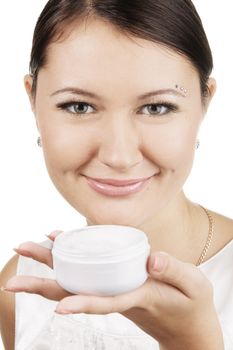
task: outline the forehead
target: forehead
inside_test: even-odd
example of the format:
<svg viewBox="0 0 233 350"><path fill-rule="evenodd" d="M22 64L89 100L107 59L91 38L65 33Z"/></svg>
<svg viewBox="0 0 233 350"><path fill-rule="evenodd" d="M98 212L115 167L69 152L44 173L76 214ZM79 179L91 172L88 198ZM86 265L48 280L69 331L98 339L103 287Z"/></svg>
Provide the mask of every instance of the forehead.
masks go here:
<svg viewBox="0 0 233 350"><path fill-rule="evenodd" d="M182 81L183 84L188 84L197 83L199 80L198 74L193 66L187 58L177 53L173 50L148 40L137 38L121 32L112 25L97 19L93 19L83 23L79 24L72 28L68 35L64 36L63 40L50 44L47 53L47 66L41 71L49 77L50 81L59 85L77 83L77 78L80 83L90 83L94 87L94 83L109 84L114 87L115 82L119 88L126 85L134 87L148 84L148 87L157 82L161 85L175 84Z"/></svg>

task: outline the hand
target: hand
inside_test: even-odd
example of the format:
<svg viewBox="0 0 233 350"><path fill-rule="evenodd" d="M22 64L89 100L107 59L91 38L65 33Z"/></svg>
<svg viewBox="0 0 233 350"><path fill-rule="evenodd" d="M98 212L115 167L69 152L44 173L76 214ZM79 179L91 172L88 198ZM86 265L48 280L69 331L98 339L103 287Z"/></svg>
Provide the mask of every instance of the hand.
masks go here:
<svg viewBox="0 0 233 350"><path fill-rule="evenodd" d="M116 312L120 313L131 320L160 343L161 350L198 350L202 349L209 350L224 350L221 330L213 302L213 287L201 271L191 264L182 262L165 253L157 252L150 255L147 266L149 277L143 285L135 290L121 295L110 297L102 297L78 295L72 295L59 286L57 282L53 280L28 276L16 276L10 279L6 286L7 291L35 293L49 299L59 301L55 312L62 314L74 313L105 314ZM53 262L50 250L32 242L23 243L16 251L18 254L32 258L53 268ZM50 239L54 240L59 232L48 235Z"/></svg>

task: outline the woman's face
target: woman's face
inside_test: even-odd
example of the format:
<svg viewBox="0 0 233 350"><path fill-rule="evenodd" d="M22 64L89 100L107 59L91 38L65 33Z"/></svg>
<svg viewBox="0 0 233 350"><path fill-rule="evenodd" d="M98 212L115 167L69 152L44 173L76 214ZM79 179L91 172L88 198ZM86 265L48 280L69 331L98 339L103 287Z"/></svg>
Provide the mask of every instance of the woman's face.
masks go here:
<svg viewBox="0 0 233 350"><path fill-rule="evenodd" d="M170 202L178 199L185 181L191 169L198 130L205 111L201 99L199 77L192 65L183 57L170 50L145 40L128 37L120 33L109 24L93 19L85 26L80 24L70 35L62 41L51 44L48 51L48 65L39 71L36 98L32 105L41 137L47 169L54 184L65 199L92 224L119 224L140 227L142 223L149 220ZM143 179L149 177L148 181L129 186L119 187L90 182L90 178L122 180ZM27 90L30 95L31 80L28 75L25 80ZM150 96L142 97L150 92Z"/></svg>

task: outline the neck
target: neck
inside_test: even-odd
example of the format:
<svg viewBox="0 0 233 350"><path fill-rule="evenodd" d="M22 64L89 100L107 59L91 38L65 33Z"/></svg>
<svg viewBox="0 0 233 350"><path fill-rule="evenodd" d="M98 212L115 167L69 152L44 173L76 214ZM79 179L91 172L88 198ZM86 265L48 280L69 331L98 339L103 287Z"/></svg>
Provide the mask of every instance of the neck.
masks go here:
<svg viewBox="0 0 233 350"><path fill-rule="evenodd" d="M164 251L174 256L180 260L196 264L197 261L200 256L205 244L208 233L208 228L209 224L208 219L203 209L198 205L193 203L186 198L183 192L181 192L174 201L170 202L167 206L156 214L154 216L151 220L144 223L138 228L145 232L147 234L149 242L151 246L151 251Z"/></svg>
<svg viewBox="0 0 233 350"><path fill-rule="evenodd" d="M169 253L178 259L185 262L196 264L201 254L207 239L209 223L206 213L204 211L199 205L195 204L188 200L182 191L164 208L155 213L152 218L147 220L136 227L146 233L151 247L151 252L162 251ZM92 225L91 221L87 220L87 225Z"/></svg>

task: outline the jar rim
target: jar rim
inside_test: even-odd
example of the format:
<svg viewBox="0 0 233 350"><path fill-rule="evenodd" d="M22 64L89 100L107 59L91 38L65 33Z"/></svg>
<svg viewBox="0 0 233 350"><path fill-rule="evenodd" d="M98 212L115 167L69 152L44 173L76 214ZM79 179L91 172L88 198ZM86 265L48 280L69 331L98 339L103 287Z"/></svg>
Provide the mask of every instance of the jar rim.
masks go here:
<svg viewBox="0 0 233 350"><path fill-rule="evenodd" d="M118 259L119 260L127 256L132 257L142 254L142 253L149 248L148 239L144 232L132 227L119 225L94 225L92 226L88 226L80 229L76 229L68 231L62 233L55 239L52 251L53 253L62 257L68 257L72 259L77 259L83 262L88 262L88 260L95 262L102 261L107 259L109 261ZM97 253L99 252L90 253L90 251L86 253L77 249L65 247L62 245L62 241L64 242L65 235L70 234L70 235L81 234L84 238L86 231L91 230L100 230L104 228L102 227L110 229L113 228L118 231L122 228L130 228L131 232L131 237L132 238L135 233L132 233L132 231L137 231L138 236L134 238L136 238L134 243L130 245L123 247L119 247L119 249L103 252ZM111 234L107 232L105 237L109 238L108 235ZM97 234L93 231L93 235Z"/></svg>

